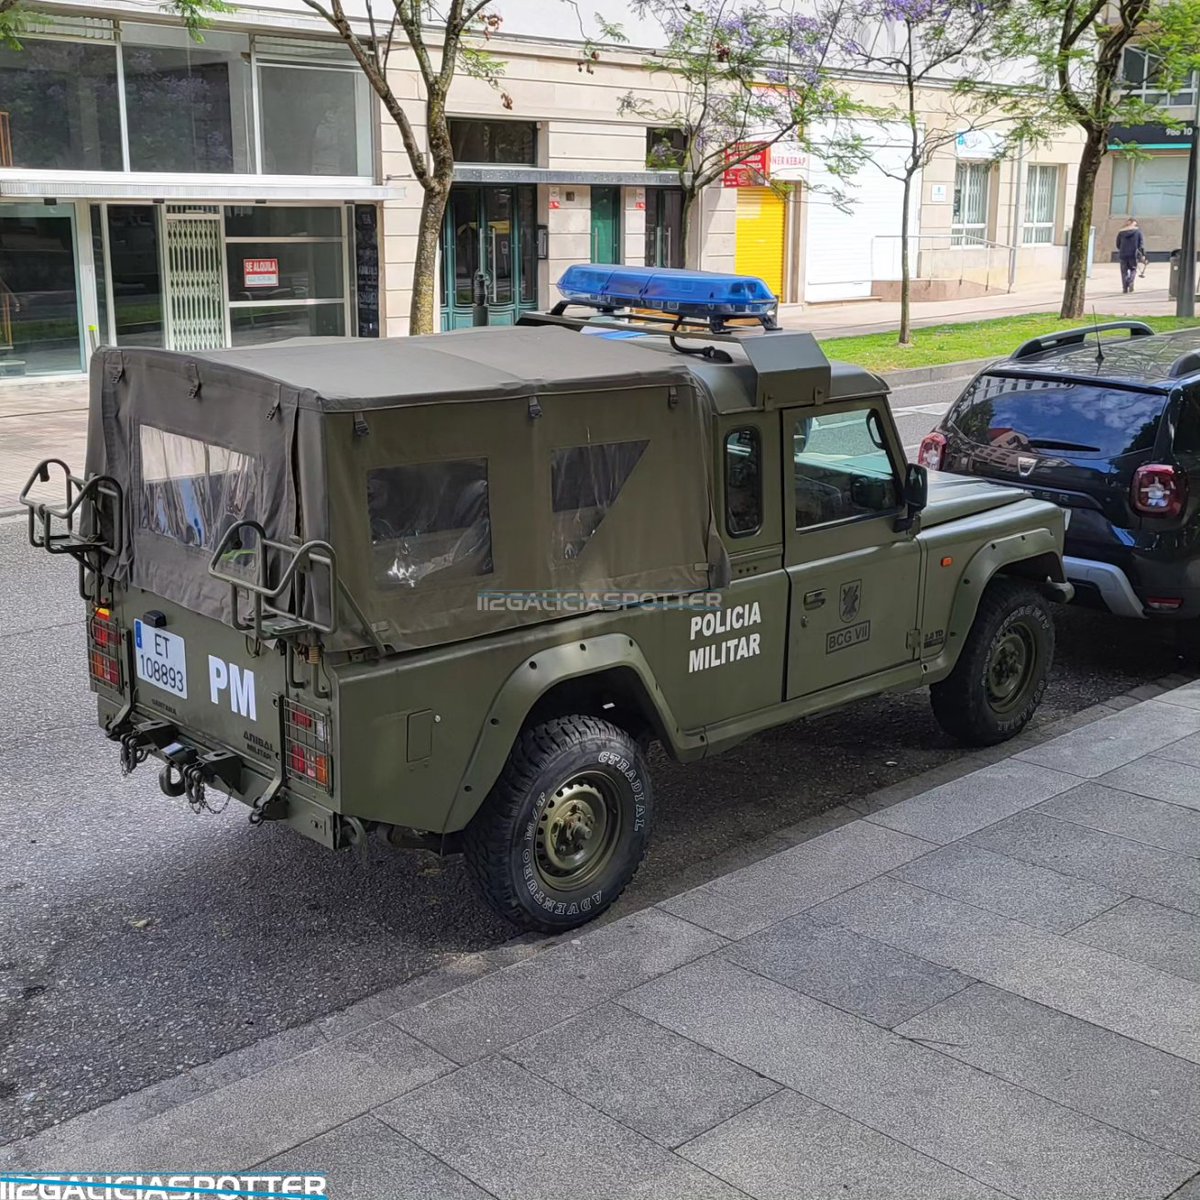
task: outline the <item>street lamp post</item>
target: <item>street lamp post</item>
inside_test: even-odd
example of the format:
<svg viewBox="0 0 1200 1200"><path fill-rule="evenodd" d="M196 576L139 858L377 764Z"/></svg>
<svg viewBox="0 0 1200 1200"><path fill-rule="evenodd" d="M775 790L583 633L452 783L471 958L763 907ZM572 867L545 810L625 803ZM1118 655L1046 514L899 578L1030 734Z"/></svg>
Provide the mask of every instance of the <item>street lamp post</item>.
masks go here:
<svg viewBox="0 0 1200 1200"><path fill-rule="evenodd" d="M1196 86L1196 106L1193 118L1191 142L1188 163L1176 304L1176 315L1180 317L1195 317L1196 271L1196 209L1198 164L1200 160L1200 86Z"/></svg>

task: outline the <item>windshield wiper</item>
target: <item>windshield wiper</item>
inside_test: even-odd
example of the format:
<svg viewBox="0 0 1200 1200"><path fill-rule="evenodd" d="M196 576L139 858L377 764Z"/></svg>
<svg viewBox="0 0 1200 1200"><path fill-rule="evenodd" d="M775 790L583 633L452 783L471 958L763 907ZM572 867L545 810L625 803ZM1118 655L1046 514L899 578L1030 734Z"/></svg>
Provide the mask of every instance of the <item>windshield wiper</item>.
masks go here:
<svg viewBox="0 0 1200 1200"><path fill-rule="evenodd" d="M1082 451L1099 452L1101 447L1063 440L1051 439L1028 438L1027 441L1030 446L1037 448Z"/></svg>

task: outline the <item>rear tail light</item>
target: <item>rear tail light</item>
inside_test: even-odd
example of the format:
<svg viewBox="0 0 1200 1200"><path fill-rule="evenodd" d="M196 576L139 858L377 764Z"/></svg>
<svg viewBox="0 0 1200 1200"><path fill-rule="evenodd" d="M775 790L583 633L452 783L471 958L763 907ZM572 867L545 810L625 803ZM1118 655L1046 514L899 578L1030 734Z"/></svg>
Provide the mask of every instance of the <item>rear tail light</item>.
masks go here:
<svg viewBox="0 0 1200 1200"><path fill-rule="evenodd" d="M1171 465L1152 464L1141 467L1136 471L1131 488L1131 502L1133 509L1139 513L1151 516L1174 517L1182 513L1187 497L1186 479Z"/></svg>
<svg viewBox="0 0 1200 1200"><path fill-rule="evenodd" d="M1155 611L1175 611L1182 607L1183 601L1183 597L1148 597L1146 600L1146 607Z"/></svg>
<svg viewBox="0 0 1200 1200"><path fill-rule="evenodd" d="M314 784L327 792L331 792L332 776L328 719L326 715L289 699L283 699L284 723L284 754L285 772L289 777Z"/></svg>
<svg viewBox="0 0 1200 1200"><path fill-rule="evenodd" d="M122 638L121 631L109 608L97 607L93 611L87 625L90 674L94 681L120 691L122 684L121 658Z"/></svg>
<svg viewBox="0 0 1200 1200"><path fill-rule="evenodd" d="M943 466L947 441L946 437L942 433L935 431L925 436L920 445L917 457L918 464L923 466L930 470L940 471Z"/></svg>

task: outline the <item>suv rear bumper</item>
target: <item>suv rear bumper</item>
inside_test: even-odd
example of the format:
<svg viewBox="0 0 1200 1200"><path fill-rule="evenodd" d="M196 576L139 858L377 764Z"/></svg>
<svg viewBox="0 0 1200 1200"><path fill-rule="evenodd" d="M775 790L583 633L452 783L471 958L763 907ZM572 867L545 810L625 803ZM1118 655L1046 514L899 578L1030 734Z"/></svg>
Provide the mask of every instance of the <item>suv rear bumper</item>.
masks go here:
<svg viewBox="0 0 1200 1200"><path fill-rule="evenodd" d="M1092 589L1097 593L1109 611L1119 616L1145 619L1147 614L1126 573L1116 565L1096 560L1066 556L1063 561L1067 578L1072 584Z"/></svg>

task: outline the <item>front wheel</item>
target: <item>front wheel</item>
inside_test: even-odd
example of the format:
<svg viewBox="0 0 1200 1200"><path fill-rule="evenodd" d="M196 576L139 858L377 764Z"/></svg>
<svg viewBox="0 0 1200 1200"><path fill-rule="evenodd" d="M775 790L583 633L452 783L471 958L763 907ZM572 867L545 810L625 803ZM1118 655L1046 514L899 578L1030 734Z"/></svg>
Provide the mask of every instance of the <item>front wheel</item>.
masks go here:
<svg viewBox="0 0 1200 1200"><path fill-rule="evenodd" d="M1033 586L1015 579L996 578L986 588L956 666L946 679L930 687L934 716L949 734L970 745L989 746L1012 738L1024 728L1040 704L1046 688L1054 650L1054 624L1048 601Z"/></svg>
<svg viewBox="0 0 1200 1200"><path fill-rule="evenodd" d="M494 787L464 834L466 866L488 905L520 928L559 933L585 923L609 907L632 879L644 855L650 828L653 795L642 751L630 734L606 721L590 716L565 716L524 729Z"/></svg>

